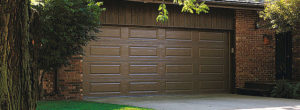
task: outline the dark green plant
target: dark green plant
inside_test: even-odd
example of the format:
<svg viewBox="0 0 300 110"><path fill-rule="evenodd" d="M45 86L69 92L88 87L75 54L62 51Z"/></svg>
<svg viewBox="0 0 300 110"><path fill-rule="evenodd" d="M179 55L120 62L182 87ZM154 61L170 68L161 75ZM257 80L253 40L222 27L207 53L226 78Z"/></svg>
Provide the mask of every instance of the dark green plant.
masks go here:
<svg viewBox="0 0 300 110"><path fill-rule="evenodd" d="M83 46L87 45L87 43L95 38L90 32L98 32L100 27L100 18L101 12L105 9L100 7L104 3L100 2L96 2L93 0L43 0L40 2L36 2L32 3L32 8L37 11L38 15L35 20L39 26L31 30L35 30L31 33L35 42L37 56L37 66L38 70L44 71L40 77L42 83L43 77L44 72L54 73L54 77L57 78L57 70L63 66L69 65L71 60L74 56L83 54ZM56 86L56 81L54 81L54 86ZM57 87L54 87L55 91L57 90Z"/></svg>
<svg viewBox="0 0 300 110"><path fill-rule="evenodd" d="M85 46L89 41L94 39L94 36L90 35L89 32L93 31L97 32L100 26L100 18L101 12L103 9L99 7L102 3L91 0L45 0L42 4L35 7L40 15L39 17L40 25L38 29L40 33L35 33L32 35L39 34L40 36L39 40L41 45L38 49L39 57L38 68L47 71L52 71L57 69L64 65L69 64L69 61L72 56L82 54L82 46Z"/></svg>
<svg viewBox="0 0 300 110"><path fill-rule="evenodd" d="M297 93L298 89L299 91L300 83L296 84L289 83L288 81L284 80L280 80L278 81L277 81L276 85L272 91L271 95L272 97L285 98L296 98L300 95L298 94Z"/></svg>

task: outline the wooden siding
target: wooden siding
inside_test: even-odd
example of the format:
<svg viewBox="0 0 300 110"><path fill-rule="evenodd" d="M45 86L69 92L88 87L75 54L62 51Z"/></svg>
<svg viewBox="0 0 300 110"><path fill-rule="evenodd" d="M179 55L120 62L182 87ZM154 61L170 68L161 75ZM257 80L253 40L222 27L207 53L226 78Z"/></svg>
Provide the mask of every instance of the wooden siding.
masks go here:
<svg viewBox="0 0 300 110"><path fill-rule="evenodd" d="M251 1L246 3L247 2L241 2L239 1L244 1L246 0L235 1L219 0L210 0L205 2L207 6L216 8L220 8L235 9L252 10L262 11L264 8L263 2L265 1L262 1L259 3L260 2L255 2L251 3ZM124 0L127 1L135 2L148 3L154 3L158 4L163 3L163 0ZM165 4L170 4L174 5L173 0L164 0Z"/></svg>
<svg viewBox="0 0 300 110"><path fill-rule="evenodd" d="M196 14L182 13L180 6L172 5L167 6L169 13L169 21L162 24L156 22L156 17L158 13L157 8L158 10L158 4L150 4L130 2L114 1L104 1L104 6L107 10L103 14L101 17L102 24L107 25L123 25L144 26L167 27L173 27L190 28L211 29L215 29L230 30L234 29L233 25L234 17L234 11L229 9L213 8L210 9L209 13L205 14L206 13L201 13L200 15Z"/></svg>

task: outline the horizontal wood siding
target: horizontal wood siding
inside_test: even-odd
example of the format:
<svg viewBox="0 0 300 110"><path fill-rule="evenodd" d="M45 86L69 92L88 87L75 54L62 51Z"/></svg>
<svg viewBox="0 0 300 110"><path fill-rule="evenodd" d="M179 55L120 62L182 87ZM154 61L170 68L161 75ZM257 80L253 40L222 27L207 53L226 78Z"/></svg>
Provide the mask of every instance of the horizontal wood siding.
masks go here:
<svg viewBox="0 0 300 110"><path fill-rule="evenodd" d="M175 5L169 5L167 6L169 13L169 21L162 23L156 23L156 17L158 13L157 8L158 10L158 4L150 4L140 3L128 2L104 1L106 11L102 14L101 18L102 24L107 25L105 24L116 25L125 25L144 26L167 27L175 27L190 28L213 29L222 29L229 30L233 29L233 25L234 11L229 9L213 8L210 9L209 13L205 14L206 13L201 13L200 15L196 14L182 13L181 10L181 6Z"/></svg>

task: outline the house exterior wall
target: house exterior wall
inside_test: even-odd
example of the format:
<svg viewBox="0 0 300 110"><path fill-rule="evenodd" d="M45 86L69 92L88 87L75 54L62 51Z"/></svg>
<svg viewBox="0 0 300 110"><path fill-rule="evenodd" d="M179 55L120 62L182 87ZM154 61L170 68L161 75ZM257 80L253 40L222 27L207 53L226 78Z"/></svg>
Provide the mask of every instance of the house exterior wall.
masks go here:
<svg viewBox="0 0 300 110"><path fill-rule="evenodd" d="M258 20L258 16L257 11L245 10L235 10L235 25L236 33L235 37L236 41L236 56L235 60L236 64L236 88L244 87L244 83L248 81L275 81L275 41L274 32L270 30L266 29L255 29L255 25L257 20ZM265 44L263 36L264 34L273 36L269 40L269 42Z"/></svg>
<svg viewBox="0 0 300 110"><path fill-rule="evenodd" d="M229 29L235 27L235 61L236 65L235 70L236 71L235 84L237 88L243 87L245 82L250 81L275 81L275 43L274 32L266 29L255 29L255 24L258 18L257 12L248 10L232 10L235 14L235 21L231 18L235 25L232 27L230 23L220 27L219 28ZM70 66L62 68L59 72L58 77L58 82L59 94L55 96L46 97L46 99L83 99L83 82L82 57L75 57L72 61ZM106 10L106 17L104 23L112 24L117 23L121 23L124 21L123 25L127 25L127 15L120 15L119 19L115 21L106 21L111 20L110 17L116 17L115 14L110 14ZM53 90L53 83L54 79L53 74L47 74L43 83L45 91L48 93ZM274 36L270 38L268 43L265 43L263 36L264 34ZM172 21L172 23L169 21L167 26L176 26L175 22L176 23L180 21L180 20ZM201 26L200 20L195 22L197 24L191 23L193 27ZM136 17L137 19L141 19L139 13L134 13L137 15L130 15L130 17ZM300 52L300 46L300 45L296 45L294 49L299 50L293 52ZM149 22L150 26L164 26ZM128 25L139 25L131 23L135 20L129 20ZM169 19L176 18L175 15L169 15L172 17ZM189 18L186 14L182 14L185 16L184 19ZM294 63L294 66L300 65L300 63ZM213 14L209 17L212 17L217 13L212 12ZM123 17L121 16L125 16L125 21L121 19ZM194 20L193 19L185 21L189 22ZM218 17L216 15L216 19L211 19L216 21ZM208 25L214 27L213 23ZM135 8L130 8L130 10L135 10ZM155 16L155 14L151 14L151 16ZM229 15L226 19L230 19ZM112 9L115 10L121 10L119 9ZM186 26L189 27L190 25Z"/></svg>
<svg viewBox="0 0 300 110"><path fill-rule="evenodd" d="M149 27L174 28L191 29L216 30L229 31L233 31L233 20L234 14L233 10L229 9L211 8L210 13L206 14L203 13L199 15L195 14L191 14L181 13L179 6L170 5L168 6L169 14L169 21L163 24L156 22L157 8L157 4L153 4L135 3L130 2L110 3L112 1L105 1L105 7L108 10L104 12L101 19L103 25L113 26L117 25L124 26L133 26L142 27L140 26ZM58 80L58 85L59 91L58 95L46 97L45 99L83 99L83 77L82 58L75 58L71 63L70 67L64 67L59 71ZM45 77L44 88L47 93L51 93L54 89L53 90L54 85L53 83L54 79L53 74L47 74Z"/></svg>
<svg viewBox="0 0 300 110"><path fill-rule="evenodd" d="M187 28L204 29L233 30L233 18L234 13L232 9L214 8L210 8L209 13L192 14L186 13L181 13L181 7L174 5L167 5L169 20L164 23L160 23L156 21L156 17L158 14L157 8L159 4L150 4L130 2L115 1L107 0L109 1L104 1L105 5L106 11L102 13L101 19L101 23L107 25L115 25L138 26L156 27L179 28Z"/></svg>
<svg viewBox="0 0 300 110"><path fill-rule="evenodd" d="M79 57L74 57L72 61L70 66L62 68L59 73L58 76L58 85L59 91L60 93L58 97L65 99L82 99L83 97L83 80L82 63L82 57L81 57L77 56Z"/></svg>
<svg viewBox="0 0 300 110"><path fill-rule="evenodd" d="M72 59L69 66L61 68L58 72L57 87L58 85L58 94L56 95L51 95L54 90L54 73L46 73L44 77L43 86L45 96L44 99L49 100L58 100L63 99L82 100L83 98L83 77L82 62L82 58L81 56L77 56Z"/></svg>

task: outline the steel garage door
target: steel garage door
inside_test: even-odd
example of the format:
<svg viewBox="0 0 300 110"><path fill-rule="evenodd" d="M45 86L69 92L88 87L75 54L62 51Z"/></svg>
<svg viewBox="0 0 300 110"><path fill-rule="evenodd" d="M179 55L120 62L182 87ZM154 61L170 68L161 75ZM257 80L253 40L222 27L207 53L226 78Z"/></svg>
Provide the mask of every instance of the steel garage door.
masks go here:
<svg viewBox="0 0 300 110"><path fill-rule="evenodd" d="M229 91L229 54L228 49L229 45L228 34L227 32L205 31L182 29L147 28L133 27L110 27L106 26L101 29L102 32L97 34L99 40L91 42L85 49L84 65L84 96L101 96L124 95L158 94L170 94L174 93L181 94L186 94L206 92L212 92Z"/></svg>

